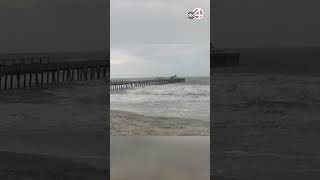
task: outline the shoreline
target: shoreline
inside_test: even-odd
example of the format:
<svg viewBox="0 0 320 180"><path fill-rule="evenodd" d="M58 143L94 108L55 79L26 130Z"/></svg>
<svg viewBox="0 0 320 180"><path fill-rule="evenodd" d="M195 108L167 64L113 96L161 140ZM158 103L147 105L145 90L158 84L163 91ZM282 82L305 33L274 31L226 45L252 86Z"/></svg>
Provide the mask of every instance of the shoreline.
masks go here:
<svg viewBox="0 0 320 180"><path fill-rule="evenodd" d="M158 117L146 116L136 113L126 111L114 110L110 110L110 128L112 136L145 136L147 135L156 136L210 136L210 122L205 121L201 120L189 119L173 117Z"/></svg>

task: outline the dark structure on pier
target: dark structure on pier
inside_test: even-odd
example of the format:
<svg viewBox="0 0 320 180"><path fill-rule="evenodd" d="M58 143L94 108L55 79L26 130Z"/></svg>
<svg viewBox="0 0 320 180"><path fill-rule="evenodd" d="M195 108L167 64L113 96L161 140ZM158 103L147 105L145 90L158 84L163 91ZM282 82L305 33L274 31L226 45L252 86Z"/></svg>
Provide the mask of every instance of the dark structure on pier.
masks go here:
<svg viewBox="0 0 320 180"><path fill-rule="evenodd" d="M71 82L75 80L86 80L99 79L107 76L109 69L109 61L106 59L91 60L83 61L56 62L50 62L48 57L35 57L30 60L20 59L0 60L0 90L3 89L26 88L34 87L46 86L50 84L55 84Z"/></svg>
<svg viewBox="0 0 320 180"><path fill-rule="evenodd" d="M229 52L221 51L214 49L214 48L211 44L210 50L211 62L214 68L215 67L220 67L235 66L239 65L240 54L239 53Z"/></svg>
<svg viewBox="0 0 320 180"><path fill-rule="evenodd" d="M152 85L159 85L173 83L178 83L185 82L185 79L183 78L179 78L175 76L173 76L169 78L159 78L148 80L114 80L110 82L110 90L119 90L129 88L140 87Z"/></svg>

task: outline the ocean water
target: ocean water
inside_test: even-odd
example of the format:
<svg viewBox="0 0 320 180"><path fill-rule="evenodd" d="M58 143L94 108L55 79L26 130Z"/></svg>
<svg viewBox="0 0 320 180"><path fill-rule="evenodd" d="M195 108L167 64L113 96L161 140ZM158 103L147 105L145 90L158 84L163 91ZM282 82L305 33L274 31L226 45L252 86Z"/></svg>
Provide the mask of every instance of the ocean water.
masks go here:
<svg viewBox="0 0 320 180"><path fill-rule="evenodd" d="M148 116L163 117L173 117L193 119L208 121L210 120L210 77L187 77L185 83L179 83L163 85L140 87L111 92L110 99L111 110L120 110L138 113Z"/></svg>

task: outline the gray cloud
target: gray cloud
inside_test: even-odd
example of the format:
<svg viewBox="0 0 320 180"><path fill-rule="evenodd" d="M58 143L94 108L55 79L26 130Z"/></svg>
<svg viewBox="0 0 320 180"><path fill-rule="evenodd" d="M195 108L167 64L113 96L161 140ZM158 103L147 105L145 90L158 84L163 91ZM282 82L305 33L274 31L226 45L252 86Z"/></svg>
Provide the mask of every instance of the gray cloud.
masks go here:
<svg viewBox="0 0 320 180"><path fill-rule="evenodd" d="M168 76L175 74L182 76L209 76L210 57L209 52L209 44L142 44L140 45L129 45L121 47L111 48L111 78L145 77Z"/></svg>
<svg viewBox="0 0 320 180"><path fill-rule="evenodd" d="M30 0L26 1L20 0L4 0L0 2L0 19L1 23L0 34L0 52L14 52L47 51L68 51L91 50L102 50L106 49L108 40L107 39L108 30L107 25L108 17L107 6L108 2L104 0Z"/></svg>
<svg viewBox="0 0 320 180"><path fill-rule="evenodd" d="M169 76L175 74L182 76L209 76L209 53L210 31L210 0L204 0L142 0L133 1L129 0L111 0L111 20L110 18L111 30L110 36L111 40L111 77L142 77ZM187 18L186 13L198 7L204 9L205 15L203 19L199 20L191 20Z"/></svg>
<svg viewBox="0 0 320 180"><path fill-rule="evenodd" d="M320 34L319 36L320 25L318 18L320 14L319 8L320 2L318 1L282 0L283 1L273 0L215 0L212 11L212 35L211 37L217 47L267 47L290 46L301 46L320 45Z"/></svg>
<svg viewBox="0 0 320 180"><path fill-rule="evenodd" d="M126 43L210 43L210 0L176 0L172 1L166 0L152 0L148 1L144 0L131 1L127 0L111 0L111 17L110 21L111 27L111 44ZM186 13L197 7L203 8L205 12L204 18L200 20L191 20L187 18Z"/></svg>

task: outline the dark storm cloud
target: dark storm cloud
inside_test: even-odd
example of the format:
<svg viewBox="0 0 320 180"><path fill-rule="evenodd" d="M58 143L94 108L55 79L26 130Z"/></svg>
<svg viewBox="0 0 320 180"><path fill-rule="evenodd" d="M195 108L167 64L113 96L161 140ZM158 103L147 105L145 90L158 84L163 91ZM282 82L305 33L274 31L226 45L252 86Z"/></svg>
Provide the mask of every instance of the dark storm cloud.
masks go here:
<svg viewBox="0 0 320 180"><path fill-rule="evenodd" d="M108 10L107 5L108 1L102 0L31 0L27 1L21 0L2 0L0 3L0 20L1 24L0 33L0 52L14 52L45 51L68 51L91 50L101 50L106 49L107 37L107 29Z"/></svg>
<svg viewBox="0 0 320 180"><path fill-rule="evenodd" d="M320 22L317 20L320 15L319 7L320 3L319 1L306 0L307 1L293 0L285 0L281 1L275 0L215 0L213 5L212 14L212 39L216 47L266 47L289 46L303 46L320 45L320 37L319 33L320 29Z"/></svg>

